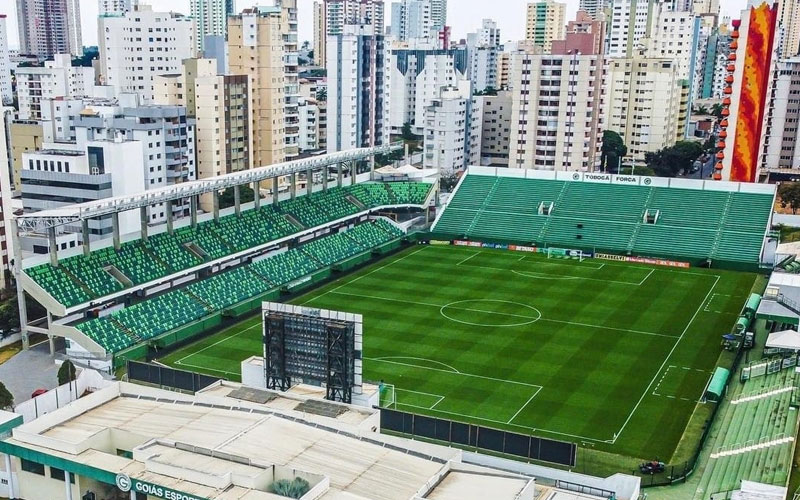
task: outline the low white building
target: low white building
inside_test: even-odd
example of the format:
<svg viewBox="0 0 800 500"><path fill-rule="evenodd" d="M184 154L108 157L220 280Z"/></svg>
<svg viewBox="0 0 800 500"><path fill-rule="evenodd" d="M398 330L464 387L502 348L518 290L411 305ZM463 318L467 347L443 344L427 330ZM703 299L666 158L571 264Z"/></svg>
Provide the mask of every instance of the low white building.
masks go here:
<svg viewBox="0 0 800 500"><path fill-rule="evenodd" d="M68 54L57 54L52 61L46 61L43 67L18 67L15 73L17 85L17 93L19 105L19 119L42 120L41 104L43 99L52 99L62 97L68 98L85 96L90 94L95 81L95 70L91 67L72 66L72 56Z"/></svg>
<svg viewBox="0 0 800 500"><path fill-rule="evenodd" d="M461 81L458 87L451 87L441 90L439 97L435 98L426 109L425 118L423 157L424 168L438 168L445 175L460 171L470 165L480 165L482 122L482 100L472 96L470 81Z"/></svg>
<svg viewBox="0 0 800 500"><path fill-rule="evenodd" d="M420 135L424 132L426 108L439 96L442 89L453 86L457 86L459 81L467 78L468 68L468 55L465 49L437 49L393 48L391 54L390 126L393 134L400 134L405 123L410 123L412 133Z"/></svg>
<svg viewBox="0 0 800 500"><path fill-rule="evenodd" d="M80 144L47 143L42 150L22 154L21 189L24 212L31 212L53 209L77 203L138 193L145 189L144 175L141 169L130 167L143 164L143 152L140 142L133 140L126 140L119 137L114 140L91 140ZM81 224L59 225L57 236L57 244L60 251L80 245ZM112 234L112 215L88 220L90 241L107 238ZM50 245L45 235L27 234L21 240L23 251L43 254L48 252ZM139 230L139 214L135 211L119 213L120 233L125 234Z"/></svg>

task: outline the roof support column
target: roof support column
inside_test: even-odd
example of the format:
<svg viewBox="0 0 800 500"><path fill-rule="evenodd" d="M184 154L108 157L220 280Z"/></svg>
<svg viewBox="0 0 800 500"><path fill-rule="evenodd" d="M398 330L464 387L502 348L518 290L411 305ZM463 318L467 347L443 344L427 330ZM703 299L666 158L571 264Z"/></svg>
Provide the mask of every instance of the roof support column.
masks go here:
<svg viewBox="0 0 800 500"><path fill-rule="evenodd" d="M172 200L166 201L166 215L167 231L169 235L173 235L173 204Z"/></svg>
<svg viewBox="0 0 800 500"><path fill-rule="evenodd" d="M91 251L90 240L89 223L88 219L82 219L81 223L82 227L81 233L82 235L82 248L84 256L89 256Z"/></svg>
<svg viewBox="0 0 800 500"><path fill-rule="evenodd" d="M58 267L58 248L56 238L56 230L54 226L52 226L47 229L48 239L49 254L50 258L50 262L53 267ZM15 258L21 258L21 254L15 254Z"/></svg>
<svg viewBox="0 0 800 500"><path fill-rule="evenodd" d="M219 222L219 192L215 190L212 194L212 204L213 218L215 222ZM196 212L192 215L196 220ZM193 201L196 200L196 197L192 196ZM194 206L196 210L196 201Z"/></svg>
<svg viewBox="0 0 800 500"><path fill-rule="evenodd" d="M328 188L329 180L329 166L325 165L322 169L323 191L323 192L327 192Z"/></svg>
<svg viewBox="0 0 800 500"><path fill-rule="evenodd" d="M343 181L343 166L342 162L338 162L337 165L337 187L342 187Z"/></svg>
<svg viewBox="0 0 800 500"><path fill-rule="evenodd" d="M239 216L241 212L240 201L241 200L240 195L240 184L239 186L238 184L233 187L234 191L234 200L235 212L236 216Z"/></svg>
<svg viewBox="0 0 800 500"><path fill-rule="evenodd" d="M67 471L64 471L65 493L65 500L73 500L72 489L71 480L70 482L71 473Z"/></svg>
<svg viewBox="0 0 800 500"><path fill-rule="evenodd" d="M272 178L272 202L273 206L278 204L279 194L279 185L278 178L277 176Z"/></svg>
<svg viewBox="0 0 800 500"><path fill-rule="evenodd" d="M13 500L16 498L15 493L15 485L14 476L12 473L10 454L4 454L5 471L8 471L7 479L8 481L8 486L9 498ZM20 289L23 287L19 286L17 287Z"/></svg>
<svg viewBox="0 0 800 500"><path fill-rule="evenodd" d="M197 197L193 195L190 198L190 211L191 227L194 228L197 226Z"/></svg>
<svg viewBox="0 0 800 500"><path fill-rule="evenodd" d="M306 172L306 178L307 186L306 184L307 195L309 195L313 194L313 171L310 167Z"/></svg>
<svg viewBox="0 0 800 500"><path fill-rule="evenodd" d="M23 347L24 351L29 348L28 326L27 317L26 298L21 281L22 267L22 249L19 231L19 221L14 217L11 226L11 232L14 255L14 261L13 270L16 283L20 325ZM13 482L9 481L9 490L11 493L11 498L14 498L13 493L14 491ZM10 464L8 456L6 456L6 470L10 471Z"/></svg>
<svg viewBox="0 0 800 500"><path fill-rule="evenodd" d="M290 174L290 197L293 201L296 197L296 185L297 179L296 172L295 174L294 172Z"/></svg>
<svg viewBox="0 0 800 500"><path fill-rule="evenodd" d="M354 160L350 162L350 175L351 177L350 182L351 180L350 185L352 186L356 184L357 170L358 161Z"/></svg>
<svg viewBox="0 0 800 500"><path fill-rule="evenodd" d="M148 218L147 207L140 207L140 214L141 234L141 238L144 242L148 242Z"/></svg>
<svg viewBox="0 0 800 500"><path fill-rule="evenodd" d="M121 245L121 241L119 219L119 212L113 212L112 215L113 244L115 250L119 250Z"/></svg>
<svg viewBox="0 0 800 500"><path fill-rule="evenodd" d="M260 209L260 186L258 181L254 181L253 184L252 188L254 192L254 207L256 210Z"/></svg>
<svg viewBox="0 0 800 500"><path fill-rule="evenodd" d="M375 179L375 158L374 156L370 156L369 160L370 174L370 181L374 181Z"/></svg>

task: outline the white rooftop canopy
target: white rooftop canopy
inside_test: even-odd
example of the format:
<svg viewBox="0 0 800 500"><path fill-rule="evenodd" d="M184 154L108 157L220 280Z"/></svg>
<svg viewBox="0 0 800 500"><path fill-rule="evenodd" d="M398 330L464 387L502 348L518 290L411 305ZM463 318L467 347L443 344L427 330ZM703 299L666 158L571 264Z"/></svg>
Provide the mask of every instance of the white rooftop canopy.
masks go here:
<svg viewBox="0 0 800 500"><path fill-rule="evenodd" d="M782 331L774 332L769 335L766 343L766 347L796 350L800 350L800 332L792 330L784 330Z"/></svg>

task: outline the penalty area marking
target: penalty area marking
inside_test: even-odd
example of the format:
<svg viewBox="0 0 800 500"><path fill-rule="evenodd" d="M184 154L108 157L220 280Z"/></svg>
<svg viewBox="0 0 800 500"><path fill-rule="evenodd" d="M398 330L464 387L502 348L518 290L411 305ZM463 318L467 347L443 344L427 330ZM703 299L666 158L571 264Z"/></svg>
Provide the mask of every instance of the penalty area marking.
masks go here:
<svg viewBox="0 0 800 500"><path fill-rule="evenodd" d="M366 358L371 360L380 361L403 360L403 359L421 361L430 363L442 366L446 368L451 372L457 374L461 374L461 372L451 366L444 363L426 358L405 356L385 356L387 357L370 358Z"/></svg>
<svg viewBox="0 0 800 500"><path fill-rule="evenodd" d="M396 387L394 388L395 396L395 400L393 404L396 410L398 405L429 410L434 410L435 407L445 399L445 396L437 394L423 392L406 389L400 389ZM404 393L409 393L418 394L435 398L439 399L432 405L428 407L406 403L399 402L399 393Z"/></svg>
<svg viewBox="0 0 800 500"><path fill-rule="evenodd" d="M714 293L707 301L703 310L705 312L723 314L727 311L711 309L713 303L715 298L720 297L724 297L728 298L732 297L731 295L716 293Z"/></svg>
<svg viewBox="0 0 800 500"><path fill-rule="evenodd" d="M536 432L592 441L596 443L608 443L613 444L612 440L608 439L601 439L538 428L514 423L513 420L517 418L522 411L528 406L544 387L540 385L526 383L513 380L508 380L469 373L455 373L449 370L389 360L384 358L374 358L364 357L365 360L387 363L421 369L453 374L465 377L472 377L497 382L501 382L528 387L534 390L534 394L507 420L499 420L434 408L421 408L436 413L440 413L477 421L488 422L495 424L500 424L527 430L532 433ZM401 391L405 389L398 389L395 385L395 391ZM432 360L426 359L425 361L432 362ZM403 406L402 402L399 406Z"/></svg>

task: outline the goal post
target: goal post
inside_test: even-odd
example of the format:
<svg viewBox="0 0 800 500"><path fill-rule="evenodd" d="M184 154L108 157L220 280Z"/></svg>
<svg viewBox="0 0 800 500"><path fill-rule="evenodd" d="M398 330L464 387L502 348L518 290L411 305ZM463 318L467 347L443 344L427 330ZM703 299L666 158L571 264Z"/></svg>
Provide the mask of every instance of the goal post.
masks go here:
<svg viewBox="0 0 800 500"><path fill-rule="evenodd" d="M553 258L562 259L572 259L577 260L582 263L585 257L582 250L576 250L553 247L547 247L547 258L549 259Z"/></svg>
<svg viewBox="0 0 800 500"><path fill-rule="evenodd" d="M379 385L379 406L382 408L396 408L396 394L395 385L381 382Z"/></svg>

